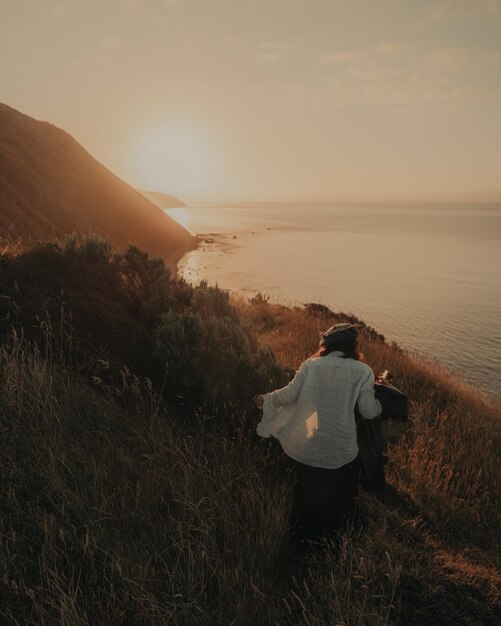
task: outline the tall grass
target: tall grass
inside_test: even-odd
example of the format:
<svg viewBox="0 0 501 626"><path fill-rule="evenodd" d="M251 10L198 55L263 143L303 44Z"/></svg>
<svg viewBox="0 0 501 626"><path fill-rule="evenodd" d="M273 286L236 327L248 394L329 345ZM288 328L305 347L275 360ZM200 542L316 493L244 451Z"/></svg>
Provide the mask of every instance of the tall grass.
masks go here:
<svg viewBox="0 0 501 626"><path fill-rule="evenodd" d="M196 428L184 429L145 402L142 412L124 412L109 398L83 384L65 365L43 358L36 347L18 339L0 350L3 451L1 464L2 486L1 549L2 619L12 624L183 624L330 623L386 623L400 569L393 555L383 552L371 561L364 560L363 549L347 540L339 551L310 562L302 577L295 580L287 560L284 533L288 518L293 480L271 445L261 445L238 430L230 436L220 434L209 419L201 418Z"/></svg>
<svg viewBox="0 0 501 626"><path fill-rule="evenodd" d="M352 529L338 545L328 544L300 559L290 556L287 535L294 476L276 441L260 440L253 432L259 416L239 387L231 398L234 372L226 373L234 345L224 345L237 336L245 371L262 360L267 365L253 377L247 393L270 390L317 347L319 331L347 317L320 307L290 308L269 304L265 297L232 303L224 291L178 283L135 249L126 260L96 241L83 251L77 243L36 253L34 257L5 258L0 266L0 287L9 298L0 309L3 342L0 346L0 430L3 434L0 461L0 622L4 624L134 624L225 625L288 624L292 625L497 624L501 618L499 558L499 409L437 367L386 342L372 329L363 327L360 340L366 360L377 370L388 368L412 399L410 423L387 426L389 491L385 501L361 494L362 528ZM179 393L179 380L168 375L189 339L178 329L195 317L203 340L187 352L206 360L201 376L215 354L219 369L209 372L201 392L211 401L191 408ZM77 270L81 297L107 307L102 323L96 310L92 323L103 325L96 336L109 336L105 344L95 340L83 350L81 342L89 327L86 312L72 296L71 280ZM50 271L61 269L53 295L44 302L54 314L30 327L42 306L28 297L33 265L50 288ZM138 342L125 333L109 331L121 319L149 340L150 351L139 352ZM216 370L221 381L217 414L212 411L210 384ZM68 290L62 320L56 320L60 284ZM138 350L136 361L120 363L127 350ZM207 343L218 318L217 341ZM185 378L183 392L190 395L190 374ZM145 379L145 371L157 371L157 378Z"/></svg>

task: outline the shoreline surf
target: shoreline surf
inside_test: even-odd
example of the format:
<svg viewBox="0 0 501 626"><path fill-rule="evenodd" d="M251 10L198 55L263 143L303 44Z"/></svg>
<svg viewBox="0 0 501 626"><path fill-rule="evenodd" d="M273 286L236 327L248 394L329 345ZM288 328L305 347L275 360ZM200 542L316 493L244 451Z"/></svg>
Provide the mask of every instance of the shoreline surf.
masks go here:
<svg viewBox="0 0 501 626"><path fill-rule="evenodd" d="M261 291L275 302L297 305L309 302L320 302L335 311L352 313L401 346L440 363L449 371L494 396L501 365L501 321L496 311L501 310L497 268L501 263L497 243L501 236L501 211L494 211L484 224L475 219L475 212L463 210L423 214L406 209L390 217L382 213L375 213L372 220L364 213L352 214L312 208L309 214L281 209L264 212L254 209L206 209L187 207L193 231L199 233L200 241L196 249L183 256L179 263L180 274L193 283L203 279L249 297ZM477 339L467 329L474 326ZM301 228L306 221L308 229Z"/></svg>

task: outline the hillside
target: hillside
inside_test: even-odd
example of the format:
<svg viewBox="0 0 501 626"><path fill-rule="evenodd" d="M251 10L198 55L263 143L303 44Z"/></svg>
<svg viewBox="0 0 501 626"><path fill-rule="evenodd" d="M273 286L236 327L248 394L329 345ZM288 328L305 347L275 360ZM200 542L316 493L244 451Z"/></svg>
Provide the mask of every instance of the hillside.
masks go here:
<svg viewBox="0 0 501 626"><path fill-rule="evenodd" d="M0 255L0 424L3 451L0 462L0 608L0 624L264 625L357 626L499 625L501 618L500 529L500 411L474 390L432 364L404 351L364 324L360 330L360 345L367 363L377 371L387 367L411 400L409 423L384 423L389 443L387 473L389 489L383 502L372 494L361 493L362 528L350 532L342 542L294 561L289 558L285 532L289 517L294 479L279 447L254 435L258 414L251 399L255 393L269 391L288 382L298 364L317 348L319 331L350 317L317 304L291 308L269 303L265 296L233 301L228 293L204 283L194 287L166 272L163 264L134 247L119 255L105 242L94 237L38 246L17 254Z"/></svg>
<svg viewBox="0 0 501 626"><path fill-rule="evenodd" d="M31 238L36 240L58 238L71 233L96 233L112 241L115 246L121 249L134 242L154 256L162 258L173 268L180 256L194 245L194 238L184 229L140 193L125 183L97 161L67 133L46 122L37 121L5 105L0 103L0 236Z"/></svg>

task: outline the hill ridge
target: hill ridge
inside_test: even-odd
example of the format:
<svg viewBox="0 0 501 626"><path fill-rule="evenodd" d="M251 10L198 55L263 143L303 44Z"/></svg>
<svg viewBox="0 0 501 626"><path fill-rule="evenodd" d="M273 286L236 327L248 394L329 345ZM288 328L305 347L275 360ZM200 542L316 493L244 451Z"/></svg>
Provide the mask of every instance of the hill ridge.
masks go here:
<svg viewBox="0 0 501 626"><path fill-rule="evenodd" d="M154 256L163 258L172 268L183 254L194 246L195 238L142 194L126 183L89 153L71 134L49 122L37 120L0 102L0 233L5 236L39 239L60 238L72 233L96 233L112 241L119 249L135 243Z"/></svg>

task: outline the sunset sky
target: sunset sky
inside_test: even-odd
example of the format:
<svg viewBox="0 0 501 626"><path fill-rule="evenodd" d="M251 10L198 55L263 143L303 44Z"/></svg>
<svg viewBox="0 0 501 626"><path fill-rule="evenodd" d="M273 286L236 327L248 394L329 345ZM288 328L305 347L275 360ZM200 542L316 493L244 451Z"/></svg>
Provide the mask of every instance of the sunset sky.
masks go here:
<svg viewBox="0 0 501 626"><path fill-rule="evenodd" d="M371 197L456 194L501 188L501 0L0 0L0 101L39 119L47 120L71 133L91 154L132 185L176 194L188 201L327 199L348 195Z"/></svg>

